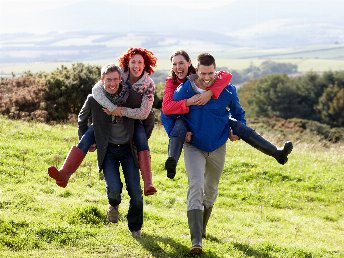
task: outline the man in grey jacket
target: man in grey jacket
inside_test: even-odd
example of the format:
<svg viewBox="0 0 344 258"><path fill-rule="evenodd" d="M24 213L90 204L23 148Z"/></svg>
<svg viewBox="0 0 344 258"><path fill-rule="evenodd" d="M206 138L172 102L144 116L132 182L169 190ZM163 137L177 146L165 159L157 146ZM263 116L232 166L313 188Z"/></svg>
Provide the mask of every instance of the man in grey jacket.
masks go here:
<svg viewBox="0 0 344 258"><path fill-rule="evenodd" d="M108 219L112 222L117 223L119 217L118 206L121 202L121 195L123 184L121 181L119 167L121 164L128 193L130 197L130 201L127 219L129 229L134 237L141 237L141 229L143 222L143 202L137 158L133 144L134 120L126 117L114 117L107 115L104 111L102 106L93 98L91 93L87 98L79 114L78 119L79 136L84 135L88 128L91 119L94 129L94 133L97 149L97 157L99 170L103 170L106 184L107 194L109 204ZM121 72L120 68L113 64L105 65L101 70L101 79L107 93L116 98L125 106L140 106L141 99L138 93L125 87L121 82Z"/></svg>

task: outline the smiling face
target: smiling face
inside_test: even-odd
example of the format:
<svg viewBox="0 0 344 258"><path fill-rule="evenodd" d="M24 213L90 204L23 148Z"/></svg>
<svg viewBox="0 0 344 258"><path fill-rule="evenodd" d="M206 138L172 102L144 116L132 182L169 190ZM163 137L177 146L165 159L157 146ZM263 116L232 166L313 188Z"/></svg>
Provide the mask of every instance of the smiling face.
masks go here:
<svg viewBox="0 0 344 258"><path fill-rule="evenodd" d="M141 76L144 71L145 66L144 62L144 58L139 54L135 54L130 58L128 66L129 67L130 75L130 79L135 80L135 79L138 80Z"/></svg>
<svg viewBox="0 0 344 258"><path fill-rule="evenodd" d="M180 80L184 80L186 77L188 73L188 70L191 64L191 60L189 61L187 61L183 55L177 55L172 58L172 69L173 71Z"/></svg>
<svg viewBox="0 0 344 258"><path fill-rule="evenodd" d="M103 80L104 87L106 91L110 94L114 94L118 91L121 80L120 75L117 71L113 71L103 75L102 82Z"/></svg>
<svg viewBox="0 0 344 258"><path fill-rule="evenodd" d="M203 89L212 85L214 82L216 78L216 72L215 65L208 65L210 66L203 65L199 64L201 65L198 65L197 72L198 77L196 82L197 86Z"/></svg>

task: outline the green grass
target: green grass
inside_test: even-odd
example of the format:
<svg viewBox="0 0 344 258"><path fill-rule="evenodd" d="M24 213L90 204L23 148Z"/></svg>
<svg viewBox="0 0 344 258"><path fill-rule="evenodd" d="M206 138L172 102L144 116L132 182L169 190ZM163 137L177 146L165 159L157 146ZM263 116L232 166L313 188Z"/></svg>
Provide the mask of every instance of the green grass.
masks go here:
<svg viewBox="0 0 344 258"><path fill-rule="evenodd" d="M10 120L0 117L0 257L182 257L186 257L190 244L190 239L186 216L186 204L187 182L183 160L179 161L177 175L174 180L167 179L163 168L166 155L168 139L160 125L156 127L150 140L154 181L158 191L156 195L144 198L144 217L143 236L140 241L132 238L127 227L126 216L128 205L128 196L125 190L120 208L120 221L117 225L109 223L106 218L107 203L104 180L100 180L96 165L96 156L94 152L87 156L79 170L71 177L69 185L64 189L56 186L47 174L47 167L51 165L61 165L71 146L77 143L77 128L73 125L50 125ZM228 142L227 157L224 173L221 179L218 199L215 205L208 227L209 238L203 241L205 257L344 257L344 173L343 145L335 145L324 147L297 142L287 164L283 166L240 141L236 143Z"/></svg>

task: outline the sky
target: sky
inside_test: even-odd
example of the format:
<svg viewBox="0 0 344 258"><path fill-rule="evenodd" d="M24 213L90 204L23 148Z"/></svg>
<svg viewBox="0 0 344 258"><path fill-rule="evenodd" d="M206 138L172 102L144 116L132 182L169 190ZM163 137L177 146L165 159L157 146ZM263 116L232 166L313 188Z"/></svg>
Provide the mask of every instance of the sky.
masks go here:
<svg viewBox="0 0 344 258"><path fill-rule="evenodd" d="M57 10L60 10L81 2L86 3L97 3L97 0L17 0L0 0L0 33L19 33L23 32L38 33L46 33L52 30L61 32L65 32L66 28L61 20L60 22L56 21L55 22L52 27L51 22L52 21L46 22L46 17L44 17L46 13L53 14L52 17L58 15ZM121 4L124 12L130 10L134 5L136 9L141 7L139 6L160 6L168 8L172 10L181 6L184 8L191 8L196 11L203 11L208 8L216 7L220 7L237 0L218 0L214 1L202 0L176 0L172 1L158 0L105 0L102 2ZM62 12L59 16L63 19L63 14ZM58 29L59 22L62 28Z"/></svg>
<svg viewBox="0 0 344 258"><path fill-rule="evenodd" d="M105 0L101 3L112 3L121 4L124 13L126 10L129 14L133 8L138 9L144 6L159 7L164 7L171 12L176 12L176 16L172 18L176 20L176 24L190 24L194 27L198 26L198 22L208 23L215 22L205 18L209 11L219 7L226 6L227 9L236 3L243 7L238 11L243 13L235 13L235 17L238 17L237 22L245 23L245 21L254 18L251 11L250 16L245 16L247 10L256 9L255 15L259 17L260 8L270 6L275 7L280 11L275 15L281 15L294 12L313 12L318 14L319 19L331 19L332 16L339 17L344 9L344 4L342 0L264 0L257 1L253 0L172 0ZM0 33L19 33L23 32L42 33L46 33L53 30L63 32L68 31L68 22L73 23L70 17L64 17L65 13L55 13L59 10L68 10L68 7L74 4L92 2L96 7L97 0L0 0ZM233 15L228 11L228 20ZM251 28L259 30L261 25ZM182 7L184 11L177 16ZM115 16L118 10L114 10L113 15ZM54 18L54 21L49 20L50 16ZM324 10L324 14L322 18L322 10ZM54 17L61 17L58 20ZM72 11L69 15L74 15ZM169 20L172 16L167 16ZM268 25L263 25L266 29ZM80 11L79 16L84 10ZM94 13L98 10L92 10ZM127 21L130 22L130 16ZM279 22L283 22L282 18Z"/></svg>

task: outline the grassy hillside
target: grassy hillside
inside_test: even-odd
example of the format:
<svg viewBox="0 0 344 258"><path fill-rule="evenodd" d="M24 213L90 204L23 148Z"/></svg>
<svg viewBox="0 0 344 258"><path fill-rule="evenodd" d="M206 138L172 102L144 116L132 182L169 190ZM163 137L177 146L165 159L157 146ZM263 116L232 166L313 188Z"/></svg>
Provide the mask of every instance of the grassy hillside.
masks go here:
<svg viewBox="0 0 344 258"><path fill-rule="evenodd" d="M104 181L99 179L94 152L87 156L78 172L73 175L68 186L64 189L57 187L47 174L47 167L52 164L61 165L70 147L77 143L77 128L72 125L50 125L7 120L0 115L0 257L181 257L185 257L190 246L190 239L186 217L186 203L187 181L183 161L179 162L176 180L167 179L163 167L166 156L168 139L161 127L157 126L150 141L153 162L154 180L159 192L154 196L144 198L144 217L143 236L141 240L134 240L129 233L125 217L128 205L128 197L124 189L123 201L120 207L120 221L117 225L108 223L106 217L107 204ZM203 241L205 257L344 257L344 186L344 158L342 145L335 145L325 148L315 145L310 146L301 142L297 143L288 163L283 167L271 158L262 154L241 141L236 143L228 142L227 157L225 170L220 183L219 196L208 226L209 238Z"/></svg>

